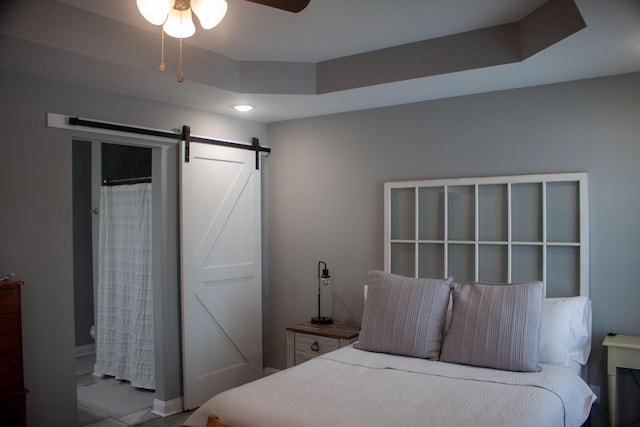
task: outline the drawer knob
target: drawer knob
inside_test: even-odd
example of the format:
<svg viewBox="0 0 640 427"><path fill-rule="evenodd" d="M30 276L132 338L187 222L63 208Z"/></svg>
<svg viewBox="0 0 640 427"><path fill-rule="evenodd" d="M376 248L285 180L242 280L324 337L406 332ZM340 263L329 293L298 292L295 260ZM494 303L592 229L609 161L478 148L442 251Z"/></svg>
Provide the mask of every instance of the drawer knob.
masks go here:
<svg viewBox="0 0 640 427"><path fill-rule="evenodd" d="M319 345L317 341L314 341L310 348L311 348L312 351L317 352L319 351Z"/></svg>

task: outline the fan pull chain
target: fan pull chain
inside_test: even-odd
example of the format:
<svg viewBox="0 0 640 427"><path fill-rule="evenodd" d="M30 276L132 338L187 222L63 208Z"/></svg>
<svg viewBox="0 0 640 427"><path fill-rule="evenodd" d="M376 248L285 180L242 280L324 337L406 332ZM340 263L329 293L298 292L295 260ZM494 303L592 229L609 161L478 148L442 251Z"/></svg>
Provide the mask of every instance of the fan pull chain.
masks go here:
<svg viewBox="0 0 640 427"><path fill-rule="evenodd" d="M166 66L164 62L164 54L165 36L164 31L161 26L161 62L158 68L162 72L166 71Z"/></svg>
<svg viewBox="0 0 640 427"><path fill-rule="evenodd" d="M179 82L183 82L184 78L182 68L182 39L179 40L180 45L179 50L179 70L177 80Z"/></svg>

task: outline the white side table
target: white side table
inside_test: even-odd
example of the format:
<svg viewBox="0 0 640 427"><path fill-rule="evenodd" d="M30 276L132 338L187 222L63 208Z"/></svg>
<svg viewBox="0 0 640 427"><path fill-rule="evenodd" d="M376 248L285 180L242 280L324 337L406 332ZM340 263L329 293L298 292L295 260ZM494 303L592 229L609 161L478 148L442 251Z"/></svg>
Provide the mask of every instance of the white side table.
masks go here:
<svg viewBox="0 0 640 427"><path fill-rule="evenodd" d="M640 337L636 336L622 335L615 335L611 336L607 335L603 341L603 346L608 347L607 358L608 387L609 399L610 427L615 427L617 420L616 407L616 368L640 369Z"/></svg>

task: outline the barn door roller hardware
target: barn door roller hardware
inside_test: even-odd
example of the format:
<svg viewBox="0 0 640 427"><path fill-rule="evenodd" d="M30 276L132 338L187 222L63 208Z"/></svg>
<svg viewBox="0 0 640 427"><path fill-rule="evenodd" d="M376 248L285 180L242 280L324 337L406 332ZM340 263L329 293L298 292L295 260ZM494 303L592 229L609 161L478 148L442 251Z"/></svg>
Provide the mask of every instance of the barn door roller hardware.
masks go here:
<svg viewBox="0 0 640 427"><path fill-rule="evenodd" d="M180 133L163 131L105 122L82 119L77 117L69 117L69 124L80 126L110 130L134 134L160 137L165 138L174 139L185 142L184 162L189 162L189 146L191 142L195 142L223 146L231 148L249 150L254 151L256 161L255 165L258 170L259 168L260 153L270 153L272 149L259 145L259 138L252 138L251 145L234 142L218 140L193 136L190 133L190 126L183 125Z"/></svg>
<svg viewBox="0 0 640 427"><path fill-rule="evenodd" d="M189 146L190 142L198 142L222 146L239 149L250 150L255 152L256 165L256 169L259 169L260 152L270 153L271 149L270 148L261 146L258 138L252 138L252 144L250 145L227 141L215 140L199 137L191 136L189 126L182 126L181 140L185 142L185 149L184 158L185 162L189 162Z"/></svg>

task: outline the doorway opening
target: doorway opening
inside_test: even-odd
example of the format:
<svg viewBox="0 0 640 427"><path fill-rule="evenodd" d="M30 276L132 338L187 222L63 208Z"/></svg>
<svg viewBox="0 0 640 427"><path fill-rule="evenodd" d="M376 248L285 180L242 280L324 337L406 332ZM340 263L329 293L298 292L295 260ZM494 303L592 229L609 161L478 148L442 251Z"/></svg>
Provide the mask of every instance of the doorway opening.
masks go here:
<svg viewBox="0 0 640 427"><path fill-rule="evenodd" d="M82 141L73 141L73 202L74 282L78 408L78 425L88 425L106 418L116 419L127 426L157 417L151 413L155 396L154 336L153 319L153 279L151 263L151 178L152 148ZM130 335L129 330L139 330L143 333L131 342L124 342L123 336ZM145 359L145 373L138 372L141 358ZM107 222L107 217L117 218ZM116 320L111 325L108 319ZM124 372L119 369L125 364Z"/></svg>

